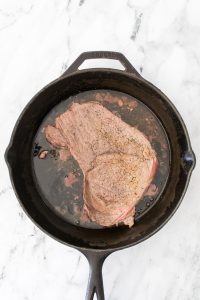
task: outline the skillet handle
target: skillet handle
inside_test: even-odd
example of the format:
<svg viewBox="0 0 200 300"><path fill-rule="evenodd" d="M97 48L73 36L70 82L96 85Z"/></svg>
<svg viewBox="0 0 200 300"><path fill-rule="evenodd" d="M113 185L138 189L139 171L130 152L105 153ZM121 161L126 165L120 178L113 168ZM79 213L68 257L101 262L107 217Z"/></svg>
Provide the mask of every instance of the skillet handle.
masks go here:
<svg viewBox="0 0 200 300"><path fill-rule="evenodd" d="M69 67L62 75L61 77L62 77L70 73L78 71L78 69L83 62L88 59L111 59L120 61L123 66L125 67L125 71L129 73L131 73L139 77L141 77L140 75L123 54L119 52L107 51L91 51L87 52L83 52Z"/></svg>
<svg viewBox="0 0 200 300"><path fill-rule="evenodd" d="M89 263L90 269L88 283L85 300L93 300L95 293L97 297L97 300L105 300L102 273L102 268L104 261L109 254L93 252L88 252L84 253L83 251L83 253L86 257Z"/></svg>

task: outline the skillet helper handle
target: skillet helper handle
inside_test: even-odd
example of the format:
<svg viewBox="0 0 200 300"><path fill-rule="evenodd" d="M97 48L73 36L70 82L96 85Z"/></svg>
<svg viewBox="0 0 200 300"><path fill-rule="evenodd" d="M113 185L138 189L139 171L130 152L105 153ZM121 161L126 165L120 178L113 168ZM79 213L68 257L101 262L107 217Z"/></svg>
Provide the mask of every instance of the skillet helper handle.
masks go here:
<svg viewBox="0 0 200 300"><path fill-rule="evenodd" d="M141 77L140 75L123 54L119 52L107 51L90 51L88 52L83 52L69 67L62 75L63 76L78 71L78 69L85 60L92 59L107 59L118 60L124 67L126 72L131 73L137 76L137 77Z"/></svg>
<svg viewBox="0 0 200 300"><path fill-rule="evenodd" d="M102 274L102 268L104 261L107 256L108 255L106 255L99 253L88 253L90 254L85 254L88 260L90 268L88 283L85 300L93 300L94 298L95 293L97 297L97 300L105 300L104 293L103 281Z"/></svg>

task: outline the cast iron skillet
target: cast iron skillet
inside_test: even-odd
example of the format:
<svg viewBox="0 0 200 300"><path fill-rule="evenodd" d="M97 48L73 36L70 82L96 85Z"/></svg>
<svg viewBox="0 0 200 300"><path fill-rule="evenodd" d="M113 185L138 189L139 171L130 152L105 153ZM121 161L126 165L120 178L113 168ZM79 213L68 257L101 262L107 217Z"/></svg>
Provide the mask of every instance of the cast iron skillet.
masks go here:
<svg viewBox="0 0 200 300"><path fill-rule="evenodd" d="M96 292L98 300L103 300L104 296L102 276L102 265L106 257L114 251L135 245L145 240L158 231L171 217L178 207L185 193L193 169L195 165L195 157L191 147L187 131L183 121L173 104L160 90L141 77L125 57L120 53L114 52L100 51L98 52L88 52L81 54L62 76L48 85L36 94L24 109L15 126L5 157L8 166L13 187L20 203L28 215L38 227L55 239L82 252L88 260L90 265L90 273L86 299L91 300ZM169 141L171 159L169 176L165 187L155 205L130 229L124 226L102 229L92 229L74 225L61 218L46 205L33 174L32 165L32 151L35 135L43 119L54 106L70 96L81 92L96 89L105 89L123 92L136 98L146 105L159 119L165 131ZM125 68L125 71L105 68L78 70L78 68L84 60L94 58L105 58L119 60Z"/></svg>

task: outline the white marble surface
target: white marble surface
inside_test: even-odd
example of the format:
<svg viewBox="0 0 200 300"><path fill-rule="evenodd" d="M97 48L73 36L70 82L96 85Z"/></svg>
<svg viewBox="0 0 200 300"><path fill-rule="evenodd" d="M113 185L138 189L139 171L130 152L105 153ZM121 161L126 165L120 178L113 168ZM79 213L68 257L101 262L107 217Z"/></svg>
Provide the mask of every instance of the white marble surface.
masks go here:
<svg viewBox="0 0 200 300"><path fill-rule="evenodd" d="M200 2L196 0L111 0L107 1L103 0L42 0L0 0L0 176L0 299L5 300L73 300L80 300L84 299L88 273L88 265L85 258L78 252L55 241L47 236L32 224L21 209L13 192L3 156L16 120L21 111L30 98L45 85L60 75L81 52L91 50L113 50L123 52L142 75L166 93L177 107L186 123L197 158L197 164L184 200L176 214L162 230L150 239L137 246L113 254L106 261L103 268L106 300L200 300L200 212L199 188L200 130L199 124L200 102Z"/></svg>

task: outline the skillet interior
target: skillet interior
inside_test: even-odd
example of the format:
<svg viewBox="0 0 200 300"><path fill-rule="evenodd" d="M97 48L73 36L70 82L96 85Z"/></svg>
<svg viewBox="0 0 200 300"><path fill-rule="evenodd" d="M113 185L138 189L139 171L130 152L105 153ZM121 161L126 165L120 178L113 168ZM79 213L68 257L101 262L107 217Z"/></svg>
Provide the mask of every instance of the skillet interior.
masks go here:
<svg viewBox="0 0 200 300"><path fill-rule="evenodd" d="M154 206L163 190L168 179L170 162L170 152L168 140L163 128L157 118L148 108L148 107L136 99L124 93L108 90L89 90L91 91L82 92L63 101L54 107L47 115L38 129L33 146L33 171L35 175L35 179L39 185L43 198L48 206L56 213L65 220L75 225L87 228L103 228L103 227L89 220L83 212L83 190L84 180L82 171L75 159L71 156L65 161L59 159L59 150L52 146L45 138L44 129L47 125L54 125L56 117L70 108L72 103L86 103L95 101L101 104L128 124L139 129L149 140L156 153L158 163L158 167L151 186L157 192L144 195L136 206L136 212L134 218L136 222L143 218L144 214ZM66 186L64 182L67 177L73 175L76 182L72 185ZM49 151L45 159L39 159L40 155L44 150ZM87 129L93 130L92 127ZM118 103L120 100L120 106Z"/></svg>
<svg viewBox="0 0 200 300"><path fill-rule="evenodd" d="M6 155L8 163L10 167L11 176L15 190L20 201L25 210L37 225L47 233L60 241L76 247L95 249L117 249L135 244L147 238L160 229L173 214L178 206L187 186L194 160L193 159L188 136L184 125L176 110L166 97L157 89L142 79L125 73L125 72L106 69L94 69L90 70L79 71L59 79L50 84L38 93L27 106L20 117L16 126ZM171 152L171 161L170 172L167 184L159 199L151 210L146 213L140 221L131 229L124 227L101 229L90 229L84 228L67 223L50 209L43 200L37 183L34 179L32 168L32 147L37 130L45 116L54 106L70 96L81 92L96 89L107 89L116 90L130 95L138 99L146 105L158 117L164 128L169 140Z"/></svg>

